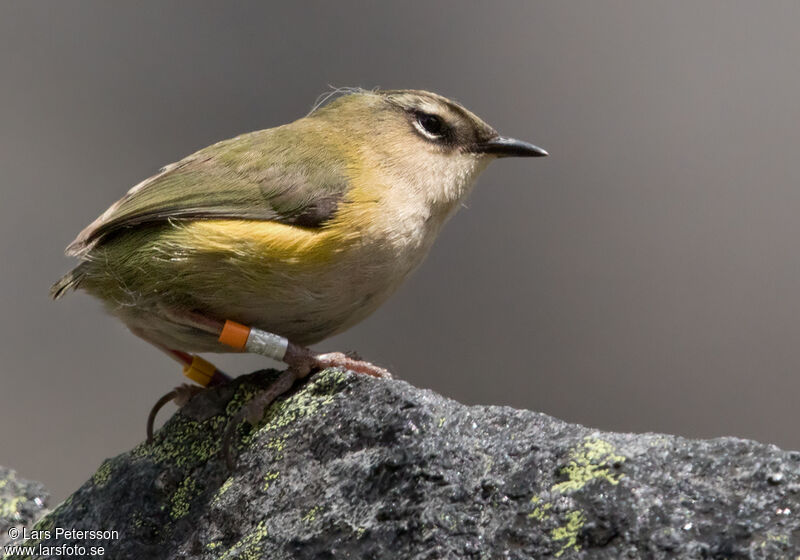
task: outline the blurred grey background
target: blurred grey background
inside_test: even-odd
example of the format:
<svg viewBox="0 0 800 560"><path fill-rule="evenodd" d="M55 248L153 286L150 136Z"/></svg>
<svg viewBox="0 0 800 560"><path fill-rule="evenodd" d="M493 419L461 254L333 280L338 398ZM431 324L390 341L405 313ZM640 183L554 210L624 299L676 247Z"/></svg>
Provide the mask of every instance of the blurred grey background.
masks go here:
<svg viewBox="0 0 800 560"><path fill-rule="evenodd" d="M467 207L448 225L425 265L385 307L358 327L318 346L323 350L354 349L408 381L466 402L529 408L606 430L667 432L702 437L735 435L800 449L798 395L800 388L800 7L796 2L642 2L636 1L526 2L411 2L376 4L352 1L271 4L238 2L0 2L0 313L0 394L0 462L45 483L60 500L86 479L103 460L141 441L149 405L183 378L176 364L133 336L83 293L53 304L46 295L50 284L73 265L61 252L74 235L130 187L162 166L222 138L287 122L305 114L328 85L429 89L458 99L504 133L537 143L552 152L547 160L503 160L485 171ZM262 358L230 356L215 360L235 374L267 365Z"/></svg>

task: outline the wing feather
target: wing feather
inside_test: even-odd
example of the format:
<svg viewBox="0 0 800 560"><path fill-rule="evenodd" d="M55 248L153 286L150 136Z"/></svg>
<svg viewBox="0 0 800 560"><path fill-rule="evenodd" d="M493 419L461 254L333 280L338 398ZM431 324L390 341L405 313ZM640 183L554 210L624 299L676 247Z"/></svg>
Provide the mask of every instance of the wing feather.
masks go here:
<svg viewBox="0 0 800 560"><path fill-rule="evenodd" d="M311 228L321 228L335 213L348 185L341 158L331 157L321 162L313 155L318 152L308 146L291 142L298 135L286 134L286 126L247 134L215 144L164 168L156 175L138 184L80 233L67 248L67 254L81 256L112 233L141 224L184 219L238 219L265 220Z"/></svg>

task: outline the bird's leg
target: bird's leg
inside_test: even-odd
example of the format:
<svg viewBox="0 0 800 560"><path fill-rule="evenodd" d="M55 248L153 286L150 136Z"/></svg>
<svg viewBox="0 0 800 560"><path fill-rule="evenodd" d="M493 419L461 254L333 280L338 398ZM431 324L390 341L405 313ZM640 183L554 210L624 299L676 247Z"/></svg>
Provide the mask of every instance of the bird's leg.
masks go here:
<svg viewBox="0 0 800 560"><path fill-rule="evenodd" d="M147 443L151 443L153 438L153 430L154 422L158 412L169 402L175 402L179 408L183 406L196 394L206 387L220 385L228 382L231 378L212 364L200 357L178 350L173 349L153 340L143 331L139 329L130 329L133 333L165 353L183 365L184 375L201 385L181 384L160 398L151 409L148 415L146 429Z"/></svg>
<svg viewBox="0 0 800 560"><path fill-rule="evenodd" d="M237 427L243 418L251 424L256 424L262 418L267 407L277 398L290 389L295 381L306 377L313 372L332 367L340 367L362 374L380 378L391 378L391 374L386 370L367 362L354 359L340 352L321 354L315 354L308 348L289 342L286 338L254 328L250 328L231 321L226 321L218 340L227 345L240 350L264 355L283 362L290 365L268 389L251 400L229 423L223 436L222 451L229 469L235 469L235 462L231 452L231 444Z"/></svg>
<svg viewBox="0 0 800 560"><path fill-rule="evenodd" d="M285 363L296 372L297 378L302 378L308 375L311 371L334 367L339 367L370 376L380 378L391 378L391 374L386 370L370 363L350 357L343 353L337 352L321 354L314 354L310 349L290 342L284 337L255 328L249 327L229 320L224 323L219 335L219 341L224 344L240 351L260 354Z"/></svg>
<svg viewBox="0 0 800 560"><path fill-rule="evenodd" d="M223 323L194 312L178 311L162 308L163 313L173 322L216 335L221 343L242 352L257 353L285 363L289 366L268 389L254 398L229 422L223 437L222 450L229 468L233 469L233 459L230 452L232 439L236 428L243 418L255 425L262 418L265 410L273 401L291 388L295 381L307 377L310 373L328 368L337 367L378 378L391 378L391 374L386 370L368 362L356 359L340 352L316 354L307 348L290 342L284 337L255 328L251 328L229 320ZM212 365L198 357L170 349L143 337L183 363L185 373L192 378L186 370L192 371L197 363L202 375L204 365L210 366L211 375L210 381L220 380L224 382L230 379ZM181 406L202 388L184 385L166 394L156 403L148 419L148 442L152 436L152 423L158 410L171 400L175 400Z"/></svg>

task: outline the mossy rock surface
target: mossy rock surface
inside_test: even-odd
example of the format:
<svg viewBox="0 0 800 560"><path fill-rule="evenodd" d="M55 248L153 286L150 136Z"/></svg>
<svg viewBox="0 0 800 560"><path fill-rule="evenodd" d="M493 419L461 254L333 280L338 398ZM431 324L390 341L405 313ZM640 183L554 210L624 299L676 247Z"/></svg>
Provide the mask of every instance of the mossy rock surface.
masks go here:
<svg viewBox="0 0 800 560"><path fill-rule="evenodd" d="M414 559L643 558L797 558L800 553L800 454L740 439L690 440L670 436L603 433L536 413L501 407L469 407L399 381L382 381L337 371L324 371L271 406L259 426L240 425L236 440L237 468L229 473L219 454L221 435L230 417L277 374L268 370L236 379L231 385L199 394L157 433L155 440L103 463L91 479L36 526L52 532L57 528L118 531L118 539L53 538L30 542L47 546L104 546L104 557L117 559L166 558L231 559L407 558Z"/></svg>

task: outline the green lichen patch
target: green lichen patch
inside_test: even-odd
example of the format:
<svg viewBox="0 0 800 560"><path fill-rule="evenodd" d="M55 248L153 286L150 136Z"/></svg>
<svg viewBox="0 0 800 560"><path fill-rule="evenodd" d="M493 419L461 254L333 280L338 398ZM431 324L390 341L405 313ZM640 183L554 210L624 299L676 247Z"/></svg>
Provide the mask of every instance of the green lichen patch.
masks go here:
<svg viewBox="0 0 800 560"><path fill-rule="evenodd" d="M9 484L11 482L16 478L14 471L8 471L6 476L0 477L0 491L6 488Z"/></svg>
<svg viewBox="0 0 800 560"><path fill-rule="evenodd" d="M212 504L217 505L219 504L221 500L229 489L233 485L234 479L233 477L228 477L225 481L220 487L217 491L213 499Z"/></svg>
<svg viewBox="0 0 800 560"><path fill-rule="evenodd" d="M201 490L195 480L190 477L184 479L170 498L170 517L174 520L180 519L189 513L192 502L196 496L200 494Z"/></svg>
<svg viewBox="0 0 800 560"><path fill-rule="evenodd" d="M552 540L557 542L564 541L560 549L556 552L555 557L560 557L570 549L576 551L580 551L580 546L577 542L578 535L586 522L586 518L583 512L579 511L571 511L566 516L566 521L565 525L553 529L550 534Z"/></svg>
<svg viewBox="0 0 800 560"><path fill-rule="evenodd" d="M551 509L553 504L549 503L540 503L543 501L537 496L531 497L531 503L535 505L534 510L528 514L528 518L534 519L541 522L548 520L550 518L550 514L546 513Z"/></svg>
<svg viewBox="0 0 800 560"><path fill-rule="evenodd" d="M262 542L267 538L268 534L265 519L258 523L254 529L249 532L220 557L220 560L231 560L235 558L240 558L243 560L258 560L263 558L263 547Z"/></svg>
<svg viewBox="0 0 800 560"><path fill-rule="evenodd" d="M323 509L323 507L318 505L312 508L303 516L301 520L308 523L315 521L318 515Z"/></svg>
<svg viewBox="0 0 800 560"><path fill-rule="evenodd" d="M264 482L263 489L264 491L268 490L271 485L274 481L278 479L280 472L278 471L268 471L264 477Z"/></svg>
<svg viewBox="0 0 800 560"><path fill-rule="evenodd" d="M359 527L355 529L355 534L358 539L362 538L366 532L366 528L364 527Z"/></svg>
<svg viewBox="0 0 800 560"><path fill-rule="evenodd" d="M558 495L568 495L581 490L592 481L598 480L616 486L623 474L611 472L611 469L617 467L627 459L617 453L615 447L607 441L592 437L586 437L581 444L570 451L568 464L561 470L561 474L566 476L566 480L550 486L550 494ZM530 501L535 507L526 517L541 523L559 523L559 519L564 520L549 532L550 539L561 544L555 556L560 557L569 550L579 551L578 537L586 521L586 513L579 509L569 511L564 515L556 515L554 501L544 501L540 496L533 496Z"/></svg>
<svg viewBox="0 0 800 560"><path fill-rule="evenodd" d="M556 484L551 487L551 491L563 494L580 490L590 482L594 480L602 480L616 486L623 474L611 472L612 466L621 464L627 459L623 456L616 454L615 446L604 440L590 437L586 437L584 443L571 451L568 465L561 472L567 476L567 480Z"/></svg>
<svg viewBox="0 0 800 560"><path fill-rule="evenodd" d="M16 496L6 499L0 500L0 517L7 518L16 518L19 514L20 506L26 502L26 497Z"/></svg>
<svg viewBox="0 0 800 560"><path fill-rule="evenodd" d="M235 446L241 451L248 448L255 441L261 438L265 432L276 431L288 428L301 419L318 413L327 405L331 403L334 397L345 385L348 374L340 370L330 369L318 373L299 391L285 398L280 398L271 404L264 412L264 416L257 429L242 433ZM287 431L268 440L265 446L271 453L273 460L282 460L285 445L290 436ZM257 394L256 390L238 391L232 402L227 408L229 414L236 414L242 405Z"/></svg>
<svg viewBox="0 0 800 560"><path fill-rule="evenodd" d="M283 452L285 448L288 438L288 434L285 433L281 435L268 440L264 447L272 452L272 456L274 460L279 460L283 458Z"/></svg>
<svg viewBox="0 0 800 560"><path fill-rule="evenodd" d="M109 458L109 460L104 461L98 469L94 474L92 478L93 483L98 487L101 488L105 486L111 478L112 468L112 462Z"/></svg>
<svg viewBox="0 0 800 560"><path fill-rule="evenodd" d="M133 449L131 453L135 457L147 457L160 464L168 464L183 469L190 468L205 462L219 451L220 445L220 433L227 420L224 416L219 415L200 423L177 414L170 422L170 429L165 431L164 437L150 444L145 442Z"/></svg>
<svg viewBox="0 0 800 560"><path fill-rule="evenodd" d="M334 397L345 384L347 374L340 370L332 369L323 371L313 377L306 387L302 390L287 398L276 402L268 410L262 430L267 431L288 427L298 420L315 414L332 402Z"/></svg>
<svg viewBox="0 0 800 560"><path fill-rule="evenodd" d="M142 513L137 511L130 516L129 525L135 528L140 528L144 526L144 519Z"/></svg>
<svg viewBox="0 0 800 560"><path fill-rule="evenodd" d="M790 540L788 535L769 533L767 535L767 540L774 542L777 542L783 544L789 544Z"/></svg>
<svg viewBox="0 0 800 560"><path fill-rule="evenodd" d="M237 389L234 395L226 405L225 414L226 417L230 418L236 415L244 405L258 394L258 388L251 384L242 384Z"/></svg>
<svg viewBox="0 0 800 560"><path fill-rule="evenodd" d="M274 460L279 460L283 458L283 451L292 434L287 430L297 422L306 417L321 413L326 406L332 402L335 396L344 387L348 375L343 371L331 369L323 371L315 375L302 390L286 398L278 400L267 409L259 428L248 433L241 438L238 445L239 449L245 449L256 439L263 437L268 432L279 431L279 434L268 438L265 447Z"/></svg>

